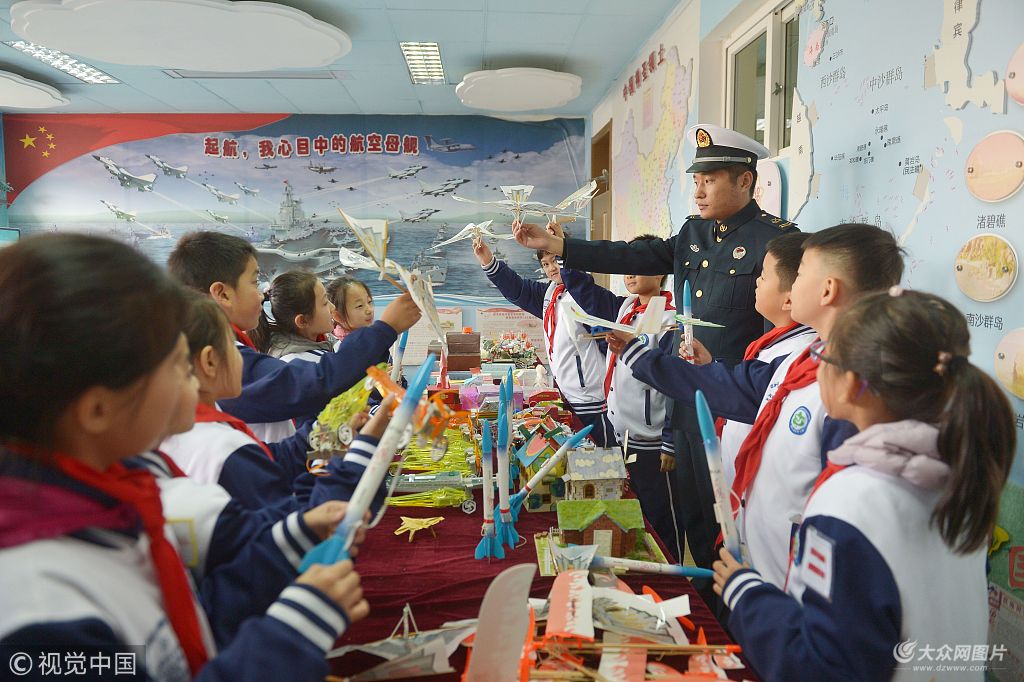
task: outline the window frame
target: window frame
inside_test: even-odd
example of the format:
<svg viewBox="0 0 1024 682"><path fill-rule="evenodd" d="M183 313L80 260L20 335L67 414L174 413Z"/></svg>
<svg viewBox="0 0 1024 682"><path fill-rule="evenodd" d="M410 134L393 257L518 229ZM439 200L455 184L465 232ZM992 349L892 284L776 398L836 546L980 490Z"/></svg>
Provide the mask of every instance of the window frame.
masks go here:
<svg viewBox="0 0 1024 682"><path fill-rule="evenodd" d="M770 157L778 156L789 147L782 147L786 115L783 110L785 99L785 24L791 20L799 21L799 9L797 0L768 0L731 34L723 42L726 76L722 93L722 103L725 114L726 127L734 128L733 94L735 85L735 58L738 53L759 38L762 34L766 34L765 85L764 89L765 113L764 144L769 149Z"/></svg>

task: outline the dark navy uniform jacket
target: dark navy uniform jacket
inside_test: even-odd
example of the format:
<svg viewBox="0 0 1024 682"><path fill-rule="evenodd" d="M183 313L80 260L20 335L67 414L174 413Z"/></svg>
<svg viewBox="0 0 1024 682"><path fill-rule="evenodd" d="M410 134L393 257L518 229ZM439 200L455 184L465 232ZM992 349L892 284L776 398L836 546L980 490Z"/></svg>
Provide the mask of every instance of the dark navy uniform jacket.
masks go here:
<svg viewBox="0 0 1024 682"><path fill-rule="evenodd" d="M689 280L692 291L692 312L697 318L724 325L723 329L694 327L694 336L706 346L713 357L729 365L737 364L742 359L747 345L765 332L765 320L754 308L756 280L760 275L767 242L789 230L797 229L794 224L763 212L753 199L740 212L723 221L701 219L698 215L690 216L676 235L664 240L639 241L631 243L566 239L564 258L567 267L594 272L647 275L674 274L676 306L681 310L683 282ZM673 427L696 431L696 425L683 420L689 410L674 410Z"/></svg>

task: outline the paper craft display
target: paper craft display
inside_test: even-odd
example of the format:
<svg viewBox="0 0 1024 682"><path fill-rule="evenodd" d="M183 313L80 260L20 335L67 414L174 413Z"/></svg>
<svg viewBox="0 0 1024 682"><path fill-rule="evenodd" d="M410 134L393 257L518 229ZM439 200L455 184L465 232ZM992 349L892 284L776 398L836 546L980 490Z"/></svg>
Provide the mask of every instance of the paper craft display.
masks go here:
<svg viewBox="0 0 1024 682"><path fill-rule="evenodd" d="M373 381L368 377L330 401L318 416L312 427L308 440L311 450L311 455L325 459L345 453L356 435L350 423L357 414L367 409L368 402L373 389ZM377 366L378 371L385 371L387 365L383 363Z"/></svg>
<svg viewBox="0 0 1024 682"><path fill-rule="evenodd" d="M506 333L527 334L528 339L535 350L536 360L546 365L549 361L545 348L542 320L516 307L477 308L476 329L481 335L482 342L497 341Z"/></svg>
<svg viewBox="0 0 1024 682"><path fill-rule="evenodd" d="M995 376L1003 385L1009 391L1019 398L1024 399L1024 328L1018 328L1005 335L1000 341L995 350L994 367Z"/></svg>
<svg viewBox="0 0 1024 682"><path fill-rule="evenodd" d="M639 501L634 498L623 500L567 500L559 501L556 508L559 527L566 544L597 545L597 552L605 556L627 557L643 547L644 523Z"/></svg>
<svg viewBox="0 0 1024 682"><path fill-rule="evenodd" d="M554 640L593 641L595 636L592 608L593 599L592 588L589 582L589 572L586 568L581 570L571 569L562 571L556 576L549 597L549 614L544 636L545 643Z"/></svg>
<svg viewBox="0 0 1024 682"><path fill-rule="evenodd" d="M640 637L651 642L675 645L686 644L688 641L677 617L689 615L690 609L688 595L657 603L648 597L632 594L615 589L595 587L592 590L592 611L595 624L602 629L628 636Z"/></svg>
<svg viewBox="0 0 1024 682"><path fill-rule="evenodd" d="M965 180L967 188L974 197L985 202L1000 202L1012 196L1024 185L1024 136L1015 131L1005 130L991 133L981 140L973 149L968 157L965 168Z"/></svg>
<svg viewBox="0 0 1024 682"><path fill-rule="evenodd" d="M494 579L484 595L479 614L478 627L472 651L467 664L464 682L487 682L519 679L520 659L526 642L532 639L530 611L528 603L529 591L537 567L532 564L518 564L505 570Z"/></svg>
<svg viewBox="0 0 1024 682"><path fill-rule="evenodd" d="M624 493L627 473L620 450L616 448L598 448L589 443L568 453L566 480L567 484L566 499L571 500L619 500Z"/></svg>
<svg viewBox="0 0 1024 682"><path fill-rule="evenodd" d="M490 220L476 224L470 223L468 224L454 236L438 244L431 246L429 250L436 250L456 242L468 239L474 239L482 237L486 237L494 239L513 239L513 234L499 234L491 231L489 228L493 221Z"/></svg>
<svg viewBox="0 0 1024 682"><path fill-rule="evenodd" d="M429 280L421 277L417 271L410 271L399 265L397 267L401 280L415 303L422 313L430 329L436 337L432 340L437 340L441 343L442 360L448 356L447 335L449 329L445 329L438 310L436 306L432 287Z"/></svg>
<svg viewBox="0 0 1024 682"><path fill-rule="evenodd" d="M961 248L956 257L954 267L956 283L962 292L971 299L981 302L989 302L997 300L1006 295L1013 286L1018 276L1019 267L1017 255L1011 243L1001 236L989 234L977 236L971 239Z"/></svg>

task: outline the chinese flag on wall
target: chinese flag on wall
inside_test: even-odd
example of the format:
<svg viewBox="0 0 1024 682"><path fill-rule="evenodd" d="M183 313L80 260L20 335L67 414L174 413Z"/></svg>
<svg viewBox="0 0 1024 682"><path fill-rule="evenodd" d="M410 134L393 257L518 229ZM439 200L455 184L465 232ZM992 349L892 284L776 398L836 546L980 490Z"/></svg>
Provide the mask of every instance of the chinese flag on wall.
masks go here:
<svg viewBox="0 0 1024 682"><path fill-rule="evenodd" d="M41 176L63 164L84 154L115 144L181 133L228 132L252 130L284 119L286 114L15 114L3 116L3 135L7 182L15 189L8 193L8 201L13 202L20 192Z"/></svg>

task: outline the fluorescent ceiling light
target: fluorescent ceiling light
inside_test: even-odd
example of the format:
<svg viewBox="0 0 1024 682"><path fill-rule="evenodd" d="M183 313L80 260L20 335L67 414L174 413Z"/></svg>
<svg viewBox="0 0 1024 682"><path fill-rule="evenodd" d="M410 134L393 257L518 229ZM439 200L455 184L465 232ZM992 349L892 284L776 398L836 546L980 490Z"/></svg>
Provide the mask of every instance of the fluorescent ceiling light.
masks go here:
<svg viewBox="0 0 1024 682"><path fill-rule="evenodd" d="M401 42L400 44L413 84L446 84L446 80L437 42Z"/></svg>
<svg viewBox="0 0 1024 682"><path fill-rule="evenodd" d="M62 52L32 43L18 40L20 41L7 41L5 44L26 54L52 67L56 68L89 84L116 84L120 82L108 74L90 65L80 61Z"/></svg>

